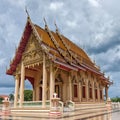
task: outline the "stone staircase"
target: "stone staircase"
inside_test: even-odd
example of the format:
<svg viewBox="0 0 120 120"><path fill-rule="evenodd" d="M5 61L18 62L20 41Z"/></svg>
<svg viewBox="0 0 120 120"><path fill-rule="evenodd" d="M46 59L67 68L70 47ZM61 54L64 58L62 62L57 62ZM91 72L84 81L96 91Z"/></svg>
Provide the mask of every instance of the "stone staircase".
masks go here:
<svg viewBox="0 0 120 120"><path fill-rule="evenodd" d="M60 115L60 118L69 118L67 117L72 118L90 118L94 116L97 116L102 115L108 113L107 109L106 108L106 104L104 103L86 103L88 104L84 103L76 103L72 102L71 106L73 107L64 107L64 111L61 117ZM34 117L43 118L49 118L49 114L50 110L49 108L35 107L24 107L22 108L11 108L11 114L14 116L30 116L34 118Z"/></svg>
<svg viewBox="0 0 120 120"><path fill-rule="evenodd" d="M18 116L34 116L32 117L37 116L40 117L38 116L43 116L48 115L49 111L50 111L49 108L33 107L24 107L20 108L11 108L11 115Z"/></svg>
<svg viewBox="0 0 120 120"><path fill-rule="evenodd" d="M75 110L79 109L80 110L87 110L92 109L90 110L95 109L104 110L105 109L106 111L106 107L105 103L80 103L82 104L76 103L75 106Z"/></svg>
<svg viewBox="0 0 120 120"><path fill-rule="evenodd" d="M80 118L87 118L95 116L97 116L108 113L107 109L106 108L106 104L104 103L86 103L88 104L83 103L79 104L81 103L75 103L74 112L74 114L70 114L71 111L71 113L73 112L68 109L70 108L67 108L66 112L65 110L65 115L66 117L69 113L69 117L72 116L70 117L75 116L77 116L75 117L80 116Z"/></svg>

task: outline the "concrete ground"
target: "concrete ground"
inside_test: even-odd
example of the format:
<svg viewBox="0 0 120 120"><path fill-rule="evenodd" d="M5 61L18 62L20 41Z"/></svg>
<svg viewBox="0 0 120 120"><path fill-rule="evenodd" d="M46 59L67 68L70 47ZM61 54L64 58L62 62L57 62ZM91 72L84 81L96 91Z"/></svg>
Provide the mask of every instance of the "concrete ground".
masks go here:
<svg viewBox="0 0 120 120"><path fill-rule="evenodd" d="M119 111L112 113L111 118L110 120L120 120L120 111Z"/></svg>
<svg viewBox="0 0 120 120"><path fill-rule="evenodd" d="M120 120L120 111L118 110L119 111L115 111L111 113L102 115L97 115L97 117L94 113L92 117L89 117L89 116L85 118L79 113L79 111L74 112L64 113L64 115L58 118L52 117L51 117L48 115L44 116L46 115L37 116L29 117L30 116L26 117L14 116L0 116L0 120L34 120L32 119L37 120L49 120L47 119L52 120Z"/></svg>

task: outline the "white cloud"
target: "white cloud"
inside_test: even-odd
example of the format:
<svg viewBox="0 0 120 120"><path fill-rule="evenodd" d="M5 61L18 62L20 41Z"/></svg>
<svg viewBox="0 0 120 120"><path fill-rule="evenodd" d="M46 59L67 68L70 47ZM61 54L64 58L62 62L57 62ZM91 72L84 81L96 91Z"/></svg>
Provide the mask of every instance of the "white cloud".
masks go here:
<svg viewBox="0 0 120 120"><path fill-rule="evenodd" d="M72 21L68 21L66 22L69 28L70 27L76 27L77 25L76 21L74 20Z"/></svg>
<svg viewBox="0 0 120 120"><path fill-rule="evenodd" d="M95 7L99 7L100 5L99 0L88 0L91 4L92 5Z"/></svg>
<svg viewBox="0 0 120 120"><path fill-rule="evenodd" d="M50 7L50 9L56 11L54 10L61 9L62 8L64 4L62 3L64 2L54 2L50 3L49 9Z"/></svg>

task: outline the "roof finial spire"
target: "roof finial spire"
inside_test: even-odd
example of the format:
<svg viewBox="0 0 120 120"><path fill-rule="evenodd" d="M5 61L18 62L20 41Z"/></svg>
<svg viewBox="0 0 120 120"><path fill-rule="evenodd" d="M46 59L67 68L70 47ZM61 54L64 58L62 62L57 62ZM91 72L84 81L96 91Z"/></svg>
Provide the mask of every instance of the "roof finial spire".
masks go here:
<svg viewBox="0 0 120 120"><path fill-rule="evenodd" d="M25 10L28 18L30 18L28 11L26 6L25 5Z"/></svg>
<svg viewBox="0 0 120 120"><path fill-rule="evenodd" d="M47 23L45 17L44 18L45 28L47 28Z"/></svg>
<svg viewBox="0 0 120 120"><path fill-rule="evenodd" d="M45 25L47 25L47 23L45 17L44 18Z"/></svg>
<svg viewBox="0 0 120 120"><path fill-rule="evenodd" d="M55 20L54 23L56 28L56 32L58 32L58 28Z"/></svg>

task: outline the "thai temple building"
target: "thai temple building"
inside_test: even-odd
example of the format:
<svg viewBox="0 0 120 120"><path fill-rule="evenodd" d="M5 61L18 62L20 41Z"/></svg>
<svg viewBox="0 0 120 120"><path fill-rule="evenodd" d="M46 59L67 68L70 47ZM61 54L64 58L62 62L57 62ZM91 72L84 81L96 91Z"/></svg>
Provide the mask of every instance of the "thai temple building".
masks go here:
<svg viewBox="0 0 120 120"><path fill-rule="evenodd" d="M32 22L29 16L28 16L26 24L20 41L18 47L15 52L14 58L10 63L10 65L6 72L6 74L14 76L15 80L15 89L14 104L14 108L21 108L31 103L36 106L41 106L41 108L48 108L49 110L51 104L50 100L52 99L54 93L56 93L60 99L60 101L63 106L68 103L74 103L74 105L79 104L83 104L90 103L88 104L103 103L108 97L108 89L111 84L109 77L107 79L101 71L99 67L93 62L85 52L85 51L76 45L63 35L61 35L55 23L56 31L54 32L50 30L45 20L45 28L41 28L41 27L33 23ZM33 100L28 102L24 101L24 92L25 80L27 80L31 83L33 90Z"/></svg>

